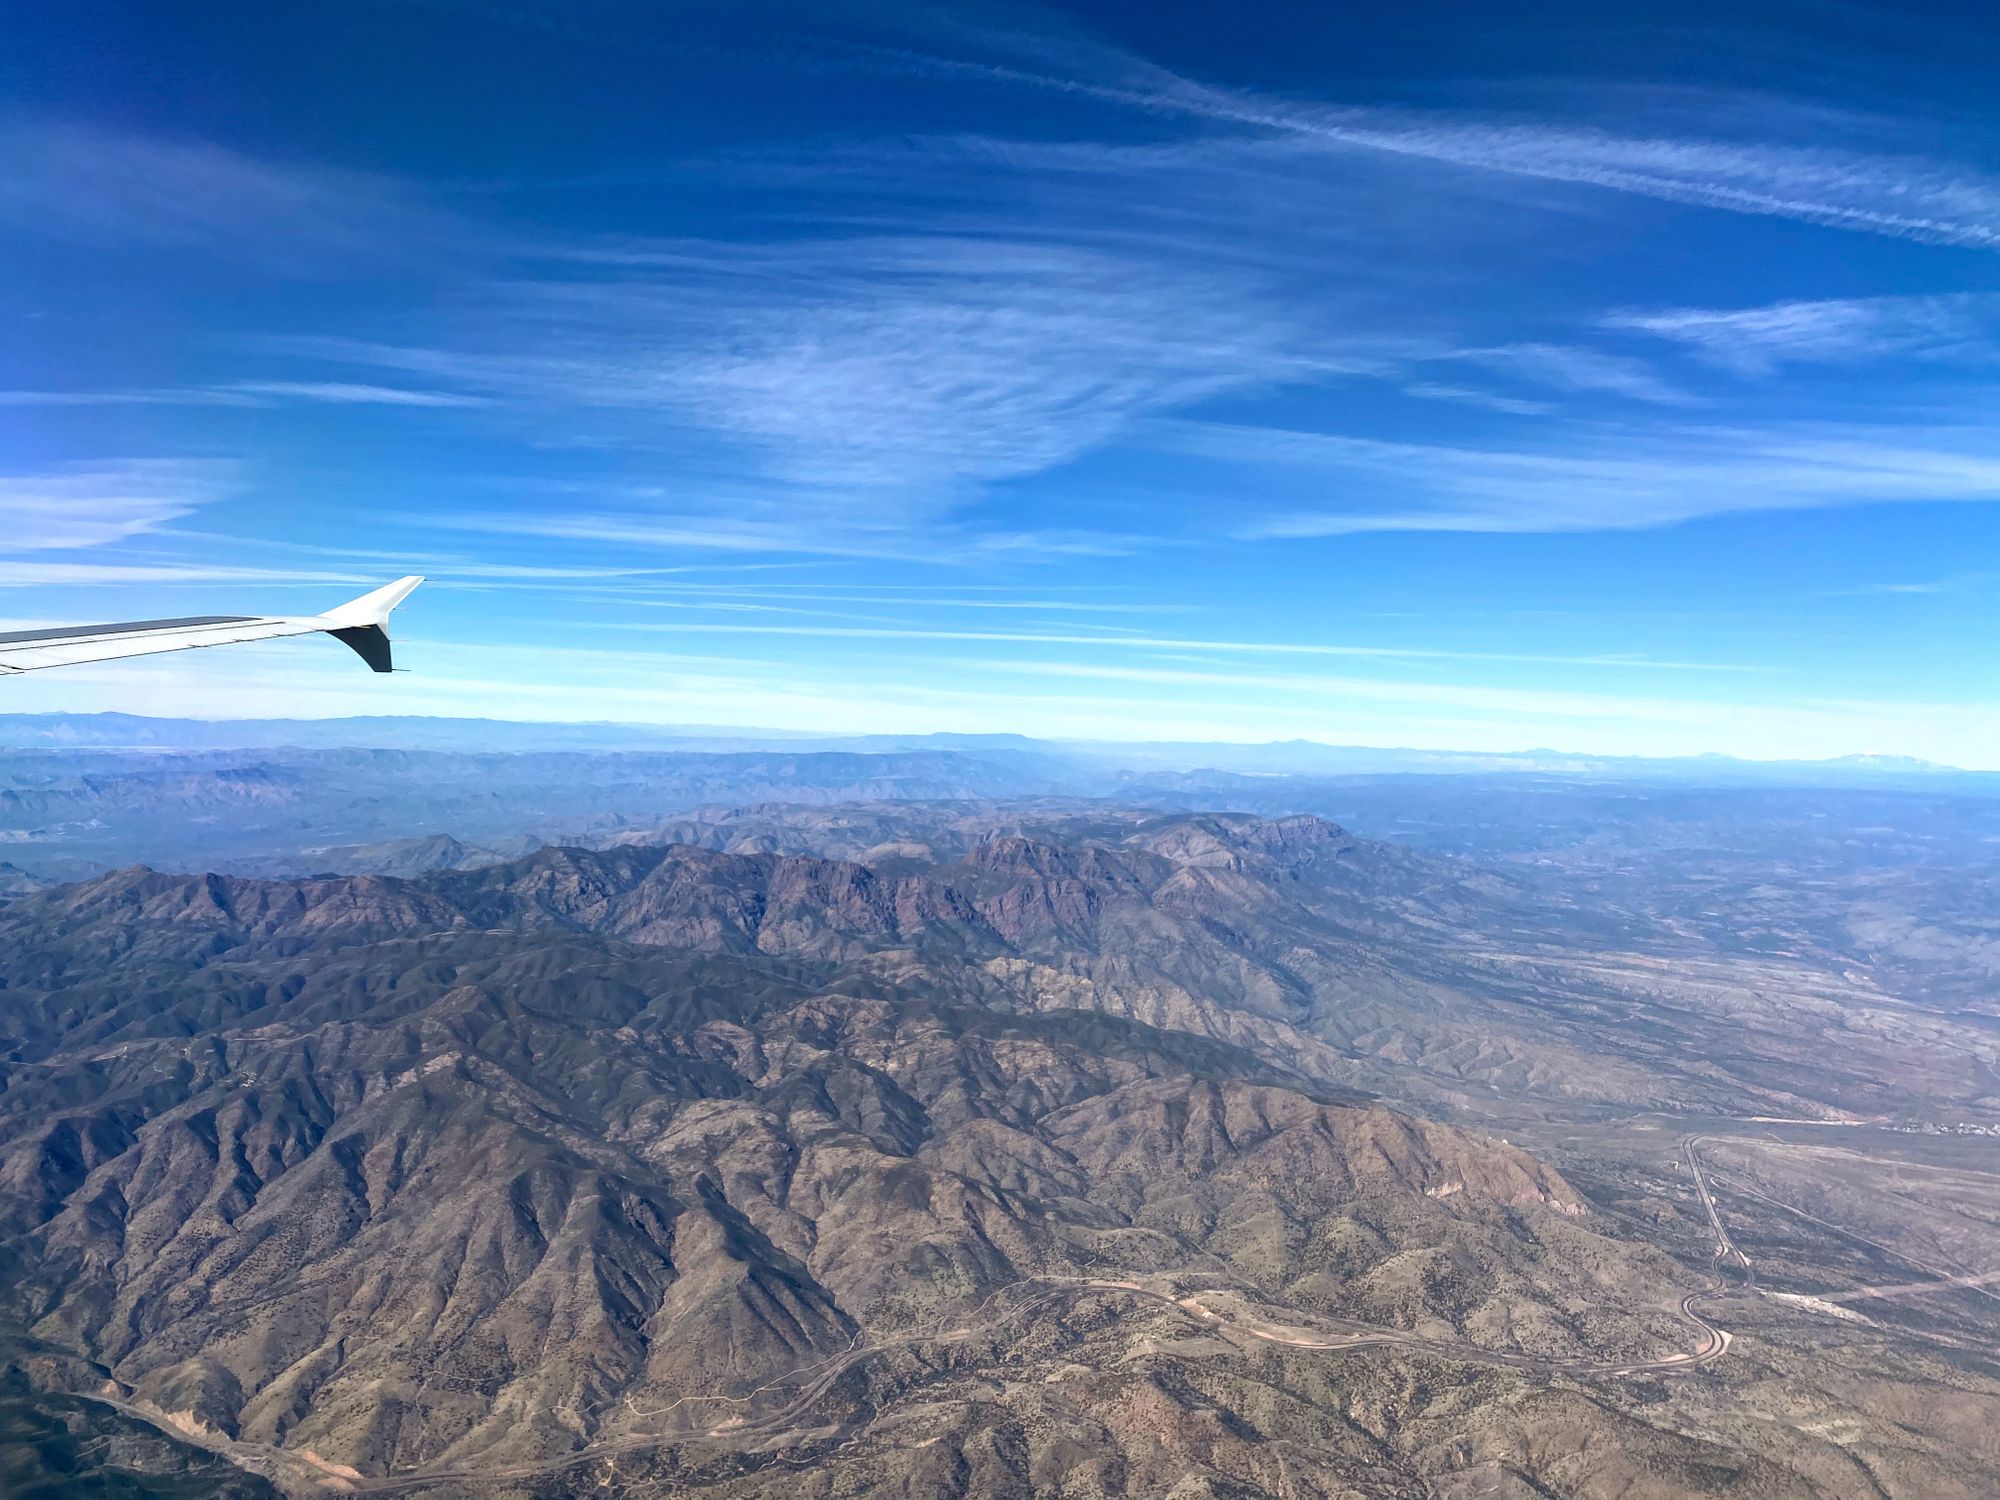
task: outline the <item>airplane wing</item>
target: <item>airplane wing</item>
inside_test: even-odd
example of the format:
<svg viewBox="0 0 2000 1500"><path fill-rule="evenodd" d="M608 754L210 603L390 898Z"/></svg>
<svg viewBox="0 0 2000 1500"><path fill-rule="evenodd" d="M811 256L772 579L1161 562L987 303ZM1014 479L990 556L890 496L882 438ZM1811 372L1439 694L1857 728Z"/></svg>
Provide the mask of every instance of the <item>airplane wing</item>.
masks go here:
<svg viewBox="0 0 2000 1500"><path fill-rule="evenodd" d="M0 676L45 668L318 632L328 633L351 647L375 673L392 671L391 648L386 628L390 612L425 580L410 575L321 614L308 616L205 616L66 627L0 634Z"/></svg>

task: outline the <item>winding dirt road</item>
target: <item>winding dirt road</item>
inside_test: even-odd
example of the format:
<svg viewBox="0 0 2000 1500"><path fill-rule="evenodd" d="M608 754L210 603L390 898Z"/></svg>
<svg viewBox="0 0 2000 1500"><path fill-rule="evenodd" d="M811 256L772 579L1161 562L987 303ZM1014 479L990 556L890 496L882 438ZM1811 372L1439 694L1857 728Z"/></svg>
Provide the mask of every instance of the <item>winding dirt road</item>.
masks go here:
<svg viewBox="0 0 2000 1500"><path fill-rule="evenodd" d="M766 1390L798 1382L797 1393L779 1408L754 1418L731 1418L662 1431L608 1438L548 1460L527 1464L435 1469L401 1475L348 1478L289 1449L189 1435L149 1408L98 1395L92 1399L212 1450L250 1471L297 1489L301 1480L326 1493L383 1495L413 1493L436 1485L540 1478L617 1456L684 1444L713 1443L729 1445L797 1430L828 1391L859 1362L891 1351L923 1345L957 1345L984 1339L1050 1305L1092 1296L1125 1298L1178 1310L1206 1331L1240 1342L1331 1354L1394 1348L1459 1362L1579 1377L1609 1378L1688 1373L1722 1357L1732 1336L1703 1318L1693 1305L1705 1293L1688 1294L1678 1311L1701 1332L1701 1342L1693 1350L1640 1361L1598 1361L1540 1358L1371 1325L1330 1321L1322 1337L1269 1328L1216 1310L1204 1300L1241 1294L1224 1287L1177 1296L1124 1280L1035 1278L1002 1291L1033 1287L1033 1294L986 1321L941 1331L867 1342L795 1371Z"/></svg>

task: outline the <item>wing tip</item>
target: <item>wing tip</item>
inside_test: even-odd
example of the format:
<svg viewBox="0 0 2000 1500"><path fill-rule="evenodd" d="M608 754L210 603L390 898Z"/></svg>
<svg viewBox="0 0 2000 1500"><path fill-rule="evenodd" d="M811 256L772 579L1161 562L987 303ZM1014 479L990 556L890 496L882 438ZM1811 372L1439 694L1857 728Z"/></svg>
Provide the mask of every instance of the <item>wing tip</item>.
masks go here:
<svg viewBox="0 0 2000 1500"><path fill-rule="evenodd" d="M380 587L326 612L323 617L334 622L337 627L386 627L390 613L425 581L424 575L407 575L391 583Z"/></svg>
<svg viewBox="0 0 2000 1500"><path fill-rule="evenodd" d="M391 643L386 629L391 612L425 581L424 575L408 575L326 612L321 618L327 621L327 633L349 646L376 674L394 671Z"/></svg>

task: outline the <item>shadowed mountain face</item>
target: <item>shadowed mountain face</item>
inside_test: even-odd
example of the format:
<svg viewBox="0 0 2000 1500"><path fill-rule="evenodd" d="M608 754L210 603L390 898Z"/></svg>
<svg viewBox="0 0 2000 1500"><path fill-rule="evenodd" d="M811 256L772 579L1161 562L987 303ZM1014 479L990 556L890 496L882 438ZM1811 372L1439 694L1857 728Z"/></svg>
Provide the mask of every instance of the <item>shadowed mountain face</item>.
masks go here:
<svg viewBox="0 0 2000 1500"><path fill-rule="evenodd" d="M1751 1440L1674 1380L1709 1337L1680 1304L1715 1274L1700 1205L1591 1192L1497 1134L1523 1102L1554 1116L1671 1107L1836 1118L1990 1105L1997 1043L1970 1020L1907 1008L1858 979L1665 939L1618 910L1552 912L1514 878L1357 839L1320 819L1106 813L1003 820L907 809L885 830L874 813L808 812L719 835L700 828L417 876L272 881L130 870L16 898L0 911L0 1193L6 1317L37 1387L91 1394L210 1447L295 1494L407 1480L446 1495L620 1492L1006 1494L1067 1492L1247 1494L1842 1495L1839 1462L1819 1439ZM1979 1461L1941 1440L1910 1474L1961 1486ZM1630 1366L1667 1373L1593 1394L1561 1376ZM1770 1373L1791 1357L1779 1344L1733 1363ZM1808 1073L1799 1062L1832 1032L1845 1042ZM1961 1398L2000 1410L1998 1381ZM1301 1345L1361 1339L1342 1356Z"/></svg>

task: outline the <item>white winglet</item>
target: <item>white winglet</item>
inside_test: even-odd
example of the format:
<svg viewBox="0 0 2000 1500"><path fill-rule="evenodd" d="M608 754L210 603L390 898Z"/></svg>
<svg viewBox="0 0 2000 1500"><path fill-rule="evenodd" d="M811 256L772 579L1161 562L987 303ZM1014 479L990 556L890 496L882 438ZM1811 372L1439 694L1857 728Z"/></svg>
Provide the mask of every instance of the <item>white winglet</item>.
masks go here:
<svg viewBox="0 0 2000 1500"><path fill-rule="evenodd" d="M391 611L408 597L426 579L412 574L323 613L323 617L338 627L386 626Z"/></svg>

